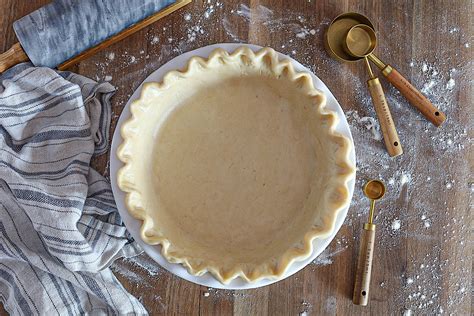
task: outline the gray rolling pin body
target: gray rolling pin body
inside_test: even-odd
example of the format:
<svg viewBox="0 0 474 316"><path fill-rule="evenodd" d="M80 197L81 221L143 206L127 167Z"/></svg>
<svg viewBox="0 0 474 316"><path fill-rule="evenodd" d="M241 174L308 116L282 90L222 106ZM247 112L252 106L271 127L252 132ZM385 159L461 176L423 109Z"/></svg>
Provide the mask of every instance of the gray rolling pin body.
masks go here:
<svg viewBox="0 0 474 316"><path fill-rule="evenodd" d="M57 0L14 22L13 26L20 43L33 64L37 66L55 67L86 50L97 45L108 38L170 5L177 1L169 0Z"/></svg>

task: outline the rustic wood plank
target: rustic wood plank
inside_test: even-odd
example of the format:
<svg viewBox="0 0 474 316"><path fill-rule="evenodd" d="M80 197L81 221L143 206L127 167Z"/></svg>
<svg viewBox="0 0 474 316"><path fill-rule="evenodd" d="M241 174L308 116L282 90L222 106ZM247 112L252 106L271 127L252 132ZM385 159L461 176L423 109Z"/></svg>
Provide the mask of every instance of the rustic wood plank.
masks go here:
<svg viewBox="0 0 474 316"><path fill-rule="evenodd" d="M0 17L0 30L2 30L2 34L0 50L5 51L13 45L17 40L13 30L13 22L18 19L31 12L43 6L49 2L48 0L17 1L13 0L0 0L0 8L2 9L2 13Z"/></svg>
<svg viewBox="0 0 474 316"><path fill-rule="evenodd" d="M118 89L113 99L113 131L120 112L134 90L150 73L167 61L183 52L213 43L241 41L270 46L297 59L312 70L326 83L348 115L356 145L359 169L356 190L347 220L328 249L320 259L286 280L260 289L244 291L223 291L197 286L162 271L157 275L124 261L126 268L147 282L138 282L126 275L117 274L118 278L133 295L140 297L150 313L159 315L188 314L219 315L296 315L303 312L316 315L378 315L401 314L410 310L414 314L435 314L440 312L466 315L471 313L472 243L470 239L473 171L472 128L472 26L473 5L471 1L361 1L343 0L335 1L231 0L218 7L216 1L195 1L185 8L155 23L79 64L74 71L99 80L109 79ZM353 116L356 110L359 117L375 117L366 86L367 75L362 63L342 64L329 59L322 45L324 31L331 19L344 11L364 12L373 22L380 40L376 51L381 59L394 66L420 89L425 89L435 105L441 106L448 116L447 122L439 130L429 124L385 80L381 79L405 153L392 161L385 157L383 142L374 139L363 123ZM361 187L368 178L380 178L387 183L387 195L377 206L377 229L369 307L354 306L351 301L360 232L367 215L368 203L361 193ZM49 1L22 1L0 0L0 28L4 30L0 45L4 51L16 41L11 26L13 21ZM108 154L94 159L93 166L108 176ZM455 81L455 87L447 88L450 77Z"/></svg>
<svg viewBox="0 0 474 316"><path fill-rule="evenodd" d="M269 287L264 287L262 288L249 290L235 291L235 293L237 296L234 300L233 311L234 315L244 316L249 315L269 315Z"/></svg>

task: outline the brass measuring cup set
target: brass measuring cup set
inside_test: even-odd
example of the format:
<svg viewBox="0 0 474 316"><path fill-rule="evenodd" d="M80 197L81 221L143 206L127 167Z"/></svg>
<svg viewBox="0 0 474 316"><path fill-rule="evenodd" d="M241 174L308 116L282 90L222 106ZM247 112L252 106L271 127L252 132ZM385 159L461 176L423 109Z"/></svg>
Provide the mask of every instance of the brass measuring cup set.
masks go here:
<svg viewBox="0 0 474 316"><path fill-rule="evenodd" d="M419 91L393 67L383 62L373 52L376 46L377 39L373 24L368 18L358 13L350 12L337 16L330 24L325 34L324 41L327 52L334 58L340 61L347 62L353 62L364 60L369 74L370 79L367 81L368 87L381 128L386 148L390 156L393 157L403 154L403 150L396 130L395 125L380 82L371 69L370 62L372 62L381 70L384 77L415 107L432 123L438 127L446 120L445 114L438 109Z"/></svg>

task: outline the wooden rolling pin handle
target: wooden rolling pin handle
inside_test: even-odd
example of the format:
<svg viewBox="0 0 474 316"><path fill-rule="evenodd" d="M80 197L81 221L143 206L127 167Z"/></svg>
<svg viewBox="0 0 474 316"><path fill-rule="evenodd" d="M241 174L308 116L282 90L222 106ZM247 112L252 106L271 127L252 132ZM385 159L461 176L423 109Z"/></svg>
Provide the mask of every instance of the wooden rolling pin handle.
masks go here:
<svg viewBox="0 0 474 316"><path fill-rule="evenodd" d="M380 82L378 78L374 78L367 81L369 90L381 128L386 148L390 156L393 157L403 154L403 150L393 121L392 116L385 97L383 89Z"/></svg>
<svg viewBox="0 0 474 316"><path fill-rule="evenodd" d="M396 70L389 65L388 65L381 71L384 75L401 93L410 103L414 106L431 122L438 127L446 120L446 115L438 109L419 91L406 79Z"/></svg>
<svg viewBox="0 0 474 316"><path fill-rule="evenodd" d="M361 238L360 243L359 255L358 260L353 296L353 303L357 305L365 306L368 304L369 296L369 291L371 276L375 235L375 224L365 224Z"/></svg>
<svg viewBox="0 0 474 316"><path fill-rule="evenodd" d="M15 43L10 49L0 55L0 73L2 73L6 70L15 65L22 62L28 61L29 59L28 57L21 46L20 43Z"/></svg>

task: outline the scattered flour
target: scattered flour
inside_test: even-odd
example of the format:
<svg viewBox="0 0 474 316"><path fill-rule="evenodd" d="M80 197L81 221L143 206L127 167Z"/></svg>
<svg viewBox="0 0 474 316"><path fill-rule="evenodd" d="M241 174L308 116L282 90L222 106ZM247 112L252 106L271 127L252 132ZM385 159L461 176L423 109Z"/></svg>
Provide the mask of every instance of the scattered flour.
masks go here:
<svg viewBox="0 0 474 316"><path fill-rule="evenodd" d="M380 130L380 126L377 120L373 117L360 117L357 111L355 110L351 110L346 112L346 117L349 121L351 123L356 123L363 127L370 132L371 135L374 140L380 141L382 140L382 136Z"/></svg>
<svg viewBox="0 0 474 316"><path fill-rule="evenodd" d="M246 298L251 297L252 294L248 291L242 290L236 291L226 290L211 288L207 288L207 293L210 295L206 296L203 294L206 297L210 297L214 299L231 300L235 299L236 298Z"/></svg>
<svg viewBox="0 0 474 316"><path fill-rule="evenodd" d="M305 39L307 34L309 34L308 30L304 29L303 29L298 33L297 32L296 37L303 39Z"/></svg>
<svg viewBox="0 0 474 316"><path fill-rule="evenodd" d="M426 94L431 93L433 88L436 84L436 81L432 79L433 80L431 80L424 84L422 89L421 92Z"/></svg>
<svg viewBox="0 0 474 316"><path fill-rule="evenodd" d="M333 263L333 258L344 251L349 247L347 239L343 238L340 239L336 238L335 249L331 249L331 247L326 248L311 264L314 266L324 266L329 265Z"/></svg>
<svg viewBox="0 0 474 316"><path fill-rule="evenodd" d="M212 5L211 7L207 9L204 13L204 17L207 19L209 19L211 15L214 11L214 9Z"/></svg>
<svg viewBox="0 0 474 316"><path fill-rule="evenodd" d="M132 258L117 260L110 266L111 270L116 274L128 280L128 282L141 287L146 291L143 292L147 293L154 288L155 284L154 282L161 277L164 271L159 265L145 254L140 255Z"/></svg>
<svg viewBox="0 0 474 316"><path fill-rule="evenodd" d="M336 315L337 307L337 301L336 297L332 296L329 296L326 300L325 305L325 313L331 315Z"/></svg>
<svg viewBox="0 0 474 316"><path fill-rule="evenodd" d="M455 86L455 80L452 78L450 78L447 83L446 86L446 87L448 90L452 90Z"/></svg>
<svg viewBox="0 0 474 316"><path fill-rule="evenodd" d="M295 36L298 38L303 39L310 35L314 35L316 34L316 30L314 29L309 30L307 27L304 27L300 28L299 32L297 32Z"/></svg>
<svg viewBox="0 0 474 316"><path fill-rule="evenodd" d="M155 35L151 40L151 44L153 45L158 44L160 40L158 36Z"/></svg>
<svg viewBox="0 0 474 316"><path fill-rule="evenodd" d="M204 31L202 27L198 25L196 25L188 29L187 35L188 39L188 42L194 42L199 35L204 34Z"/></svg>
<svg viewBox="0 0 474 316"><path fill-rule="evenodd" d="M400 178L400 184L403 185L411 182L411 175L406 173L403 173Z"/></svg>
<svg viewBox="0 0 474 316"><path fill-rule="evenodd" d="M236 10L231 10L231 12L253 25L261 26L272 32L277 31L293 36L298 39L305 39L309 36L315 36L321 32L321 27L325 26L325 23L320 24L317 28L313 28L308 24L308 20L307 18L290 11L286 11L281 17L276 15L271 9L262 5L258 5L255 7L251 8L245 4L240 4ZM223 25L227 33L233 38L237 38L234 28L228 17L223 17ZM292 39L290 41L291 44Z"/></svg>
<svg viewBox="0 0 474 316"><path fill-rule="evenodd" d="M423 63L422 66L421 70L423 71L421 72L427 72L428 70L428 65L425 63Z"/></svg>
<svg viewBox="0 0 474 316"><path fill-rule="evenodd" d="M244 4L240 4L238 9L234 12L238 15L246 19L247 21L255 23L261 22L268 23L273 17L273 11L270 9L262 5L259 5L252 9L248 6Z"/></svg>
<svg viewBox="0 0 474 316"><path fill-rule="evenodd" d="M395 221L394 219L391 226L392 230L396 231L400 229L401 225L401 221L399 219L395 219Z"/></svg>
<svg viewBox="0 0 474 316"><path fill-rule="evenodd" d="M451 34L458 32L459 32L459 28L458 27L454 27L450 29L449 32Z"/></svg>
<svg viewBox="0 0 474 316"><path fill-rule="evenodd" d="M310 313L313 307L310 303L305 300L302 300L301 303L301 307L302 311L298 314L301 316L305 316L310 315Z"/></svg>

